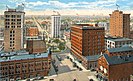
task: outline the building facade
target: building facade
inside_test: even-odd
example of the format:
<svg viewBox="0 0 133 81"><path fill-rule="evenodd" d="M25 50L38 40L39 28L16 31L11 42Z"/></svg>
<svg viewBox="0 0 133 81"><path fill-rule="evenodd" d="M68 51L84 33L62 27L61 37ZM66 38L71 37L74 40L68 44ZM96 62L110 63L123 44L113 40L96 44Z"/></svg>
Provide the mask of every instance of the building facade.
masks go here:
<svg viewBox="0 0 133 81"><path fill-rule="evenodd" d="M111 48L106 50L105 53L109 55L107 56L120 56L129 55L133 55L133 47L131 46L125 45L127 46L125 46L118 48Z"/></svg>
<svg viewBox="0 0 133 81"><path fill-rule="evenodd" d="M130 38L133 39L133 31L130 31Z"/></svg>
<svg viewBox="0 0 133 81"><path fill-rule="evenodd" d="M27 31L26 36L32 36L30 37L35 36L39 36L39 31L37 27L28 27L26 31Z"/></svg>
<svg viewBox="0 0 133 81"><path fill-rule="evenodd" d="M88 62L89 61L85 59L89 58L87 57L89 56L93 56L102 54L100 53L103 52L105 48L104 45L105 47L104 36L105 35L104 28L102 27L94 27L83 24L77 24L79 25L75 25L71 27L71 54L73 54L78 60L82 62L83 66L84 66L88 69L88 63L87 64L84 62Z"/></svg>
<svg viewBox="0 0 133 81"><path fill-rule="evenodd" d="M25 13L26 12L15 9L8 9L8 10L4 12L5 21L4 24L5 22L4 37L4 51L8 51L6 52L12 51L16 51L22 49L23 49L24 38L23 31L24 33L23 27L24 29L24 23Z"/></svg>
<svg viewBox="0 0 133 81"><path fill-rule="evenodd" d="M122 37L129 38L130 36L130 14L124 14L122 11L116 10L114 12L113 11L111 15L110 13L110 35L113 36Z"/></svg>
<svg viewBox="0 0 133 81"><path fill-rule="evenodd" d="M98 25L100 27L104 27L106 32L109 32L109 22L99 22Z"/></svg>
<svg viewBox="0 0 133 81"><path fill-rule="evenodd" d="M41 53L37 55L38 54L26 54L25 52L21 53L20 52L16 52L16 54L12 56L6 57L4 56L0 57L0 81L14 81L30 78L38 77L47 76L49 72L51 65L51 52L50 50L46 53ZM15 55L17 54L18 54L20 55Z"/></svg>
<svg viewBox="0 0 133 81"><path fill-rule="evenodd" d="M122 38L116 37L118 38L107 37L106 39L105 37L106 43L106 49L114 48L118 48L124 46L122 45L126 45L133 44L133 39L126 38Z"/></svg>
<svg viewBox="0 0 133 81"><path fill-rule="evenodd" d="M51 18L51 37L54 38L59 38L60 37L60 33L61 23L61 16L59 15L52 15Z"/></svg>
<svg viewBox="0 0 133 81"><path fill-rule="evenodd" d="M130 81L130 77L133 73L133 67L132 69L133 65L133 55L128 56L124 55L126 56L113 56L111 57L106 54L104 54L99 58L98 63L98 65L96 77L100 80L98 81Z"/></svg>
<svg viewBox="0 0 133 81"><path fill-rule="evenodd" d="M40 53L45 52L47 51L46 47L46 43L44 39L43 41L40 37L40 39L38 38L36 39L31 39L27 40L27 47L26 45L27 52L28 50L30 54Z"/></svg>

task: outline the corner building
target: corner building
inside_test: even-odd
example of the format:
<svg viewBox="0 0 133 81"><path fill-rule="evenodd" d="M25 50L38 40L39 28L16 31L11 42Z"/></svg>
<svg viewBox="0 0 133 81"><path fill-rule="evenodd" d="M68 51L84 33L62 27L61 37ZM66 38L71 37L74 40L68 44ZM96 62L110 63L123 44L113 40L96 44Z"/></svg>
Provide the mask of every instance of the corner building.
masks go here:
<svg viewBox="0 0 133 81"><path fill-rule="evenodd" d="M104 54L99 58L98 62L97 75L96 75L99 80L100 81L130 81L130 77L133 73L133 67L132 69L133 65L133 55L121 56L113 56L111 57L106 54Z"/></svg>
<svg viewBox="0 0 133 81"><path fill-rule="evenodd" d="M17 11L16 9L8 9L8 10L4 12L5 21L4 24L5 22L4 37L4 50L5 52L16 51L22 49L23 49L23 48L24 43L23 45L24 41L23 43L24 38L23 40L24 36L23 34L24 20L25 12L21 11Z"/></svg>
<svg viewBox="0 0 133 81"><path fill-rule="evenodd" d="M14 81L21 80L29 78L40 77L47 76L50 70L51 66L51 51L49 48L48 52L44 53L36 54L29 54L26 52L22 51L16 52L12 52L16 54L15 55L7 57L4 56L0 57L0 81Z"/></svg>
<svg viewBox="0 0 133 81"><path fill-rule="evenodd" d="M77 59L78 60L82 62L83 66L87 69L88 69L92 68L93 64L94 64L94 67L93 68L95 68L97 64L96 65L97 57L99 56L96 56L102 54L100 53L104 51L105 47L104 37L105 33L104 32L104 28L102 27L94 27L90 26L87 24L77 24L79 25L75 25L71 27L71 54L75 56ZM90 62L88 58L91 58L88 56L94 56L92 57L96 60L93 60L94 63L90 64Z"/></svg>

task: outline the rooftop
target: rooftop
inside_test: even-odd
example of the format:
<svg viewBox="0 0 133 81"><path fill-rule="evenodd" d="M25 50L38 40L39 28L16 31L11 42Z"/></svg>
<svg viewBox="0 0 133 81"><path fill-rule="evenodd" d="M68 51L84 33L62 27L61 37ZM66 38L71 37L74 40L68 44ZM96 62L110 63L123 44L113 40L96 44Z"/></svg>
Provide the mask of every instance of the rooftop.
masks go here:
<svg viewBox="0 0 133 81"><path fill-rule="evenodd" d="M106 54L103 54L103 55L105 58L109 66L110 65L114 65L128 63L133 62L133 55L121 56L114 56L110 57Z"/></svg>
<svg viewBox="0 0 133 81"><path fill-rule="evenodd" d="M104 31L104 27L96 27L92 26L89 24L76 24L72 26L75 27L85 30L83 29L103 29Z"/></svg>
<svg viewBox="0 0 133 81"><path fill-rule="evenodd" d="M107 50L110 52L122 52L129 51L133 51L133 48L130 46L122 46L124 47L116 48L111 48Z"/></svg>
<svg viewBox="0 0 133 81"><path fill-rule="evenodd" d="M132 40L133 41L132 39L126 38L114 38L108 37L110 38L106 38L107 40L116 41L131 41Z"/></svg>
<svg viewBox="0 0 133 81"><path fill-rule="evenodd" d="M28 59L41 58L48 57L48 56L50 53L50 48L47 53L43 53L35 54L25 54L28 52L24 51L26 52L23 51L24 54L17 54L19 53L23 53L21 52L16 52L14 53L18 53L12 56L4 57L0 57L0 62L8 61L21 60ZM1 54L3 54L2 52Z"/></svg>
<svg viewBox="0 0 133 81"><path fill-rule="evenodd" d="M85 58L89 61L97 61L100 56L101 55L94 55L92 56L86 56Z"/></svg>

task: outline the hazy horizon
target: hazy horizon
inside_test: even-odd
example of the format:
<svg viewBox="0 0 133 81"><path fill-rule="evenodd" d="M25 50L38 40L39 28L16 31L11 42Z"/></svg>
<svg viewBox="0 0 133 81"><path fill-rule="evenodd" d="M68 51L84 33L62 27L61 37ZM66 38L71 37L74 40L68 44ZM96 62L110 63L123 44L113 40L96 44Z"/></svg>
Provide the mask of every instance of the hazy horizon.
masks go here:
<svg viewBox="0 0 133 81"><path fill-rule="evenodd" d="M133 13L133 2L130 0L1 0L0 5L0 15L4 14L4 12L6 9L6 5L11 8L15 8L18 4L23 4L21 3L25 4L25 9L26 15L52 15L53 13L53 11L57 11L62 15L80 15L78 16L83 15L98 15L109 16L113 11L117 9L116 3L119 7L119 10L123 11L124 13L128 13L132 15Z"/></svg>

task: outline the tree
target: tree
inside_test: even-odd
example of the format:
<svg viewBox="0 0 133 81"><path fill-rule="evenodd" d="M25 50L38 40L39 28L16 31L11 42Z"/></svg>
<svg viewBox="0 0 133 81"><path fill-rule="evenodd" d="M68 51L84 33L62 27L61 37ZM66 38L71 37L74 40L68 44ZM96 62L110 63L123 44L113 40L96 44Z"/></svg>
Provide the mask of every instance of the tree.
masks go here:
<svg viewBox="0 0 133 81"><path fill-rule="evenodd" d="M65 43L60 43L58 47L60 50L64 50L65 48Z"/></svg>
<svg viewBox="0 0 133 81"><path fill-rule="evenodd" d="M52 41L58 44L60 43L60 40L59 39L55 39Z"/></svg>

